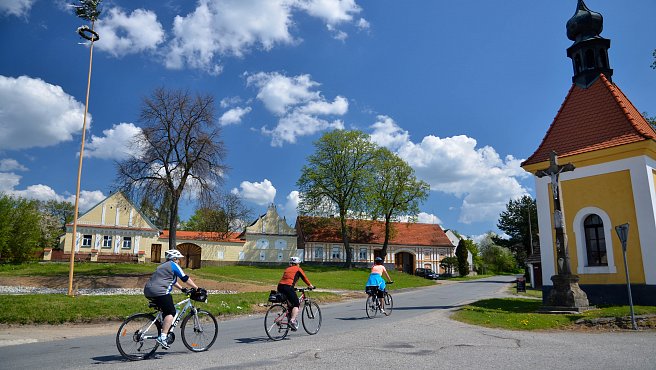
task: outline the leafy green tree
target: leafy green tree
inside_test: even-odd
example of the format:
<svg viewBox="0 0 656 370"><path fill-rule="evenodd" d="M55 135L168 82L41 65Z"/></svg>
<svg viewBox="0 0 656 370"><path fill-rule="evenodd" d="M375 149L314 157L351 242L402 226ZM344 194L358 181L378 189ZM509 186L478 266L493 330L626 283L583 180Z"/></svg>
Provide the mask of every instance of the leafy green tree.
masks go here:
<svg viewBox="0 0 656 370"><path fill-rule="evenodd" d="M535 236L538 230L536 201L531 197L526 195L516 200L510 200L506 206L506 210L501 213L497 225L497 227L510 237L506 240L497 238L495 243L510 249L513 253L518 264L522 265L532 250L531 241Z"/></svg>
<svg viewBox="0 0 656 370"><path fill-rule="evenodd" d="M467 259L468 255L468 251L467 244L465 239L460 239L460 240L456 248L455 253L457 260L457 269L460 276L467 276L469 273L469 264Z"/></svg>
<svg viewBox="0 0 656 370"><path fill-rule="evenodd" d="M652 54L654 58L654 61L651 66L652 69L656 69L656 49L655 49Z"/></svg>
<svg viewBox="0 0 656 370"><path fill-rule="evenodd" d="M381 216L385 222L385 235L381 255L386 256L388 245L391 234L391 222L405 215L416 216L419 212L419 204L428 198L430 187L426 182L417 179L413 168L400 158L386 148L379 148L373 161L374 169L373 183L368 188L369 211L375 219Z"/></svg>
<svg viewBox="0 0 656 370"><path fill-rule="evenodd" d="M38 226L40 222L40 216L37 201L20 198L15 198L4 195L0 198L0 259L15 263L23 262L33 258L34 254L41 240L42 235Z"/></svg>
<svg viewBox="0 0 656 370"><path fill-rule="evenodd" d="M492 244L484 250L482 255L485 266L489 273L500 273L517 272L517 264L511 251L507 248Z"/></svg>
<svg viewBox="0 0 656 370"><path fill-rule="evenodd" d="M41 246L46 247L55 248L59 247L59 238L66 230L66 224L73 221L74 206L71 202L63 201L50 200L48 201L38 201L38 205L40 216L39 226L42 235L41 240Z"/></svg>
<svg viewBox="0 0 656 370"><path fill-rule="evenodd" d="M187 230L204 231L217 233L219 238L225 238L231 233L243 230L244 226L251 215L252 211L244 205L240 197L237 194L227 193L217 200L207 203L202 207L197 209L187 222L183 224L182 229Z"/></svg>
<svg viewBox="0 0 656 370"><path fill-rule="evenodd" d="M349 243L349 234L346 222L348 214L364 212L367 205L366 199L367 187L372 182L371 178L373 171L373 161L376 155L376 146L370 141L368 136L360 131L352 131L337 130L324 134L315 144L315 152L307 158L307 165L303 166L297 185L300 191L300 199L298 210L301 215L329 216L338 213L340 222L342 239L346 250L346 267L352 268L352 248Z"/></svg>
<svg viewBox="0 0 656 370"><path fill-rule="evenodd" d="M176 245L176 237L179 201L185 190L195 193L201 200L211 195L222 182L227 167L223 164L226 149L220 138L220 129L215 120L214 97L207 95L191 96L187 91L157 88L151 97L145 99L140 116L142 130L135 138L133 145L141 149L141 153L117 163L117 174L116 186L137 203L146 198L153 203L154 209L165 208L168 212L169 248L174 249Z"/></svg>
<svg viewBox="0 0 656 370"><path fill-rule="evenodd" d="M441 267L444 268L447 274L452 274L453 270L453 269L456 265L457 267L458 261L457 257L453 256L449 256L442 259L440 262Z"/></svg>

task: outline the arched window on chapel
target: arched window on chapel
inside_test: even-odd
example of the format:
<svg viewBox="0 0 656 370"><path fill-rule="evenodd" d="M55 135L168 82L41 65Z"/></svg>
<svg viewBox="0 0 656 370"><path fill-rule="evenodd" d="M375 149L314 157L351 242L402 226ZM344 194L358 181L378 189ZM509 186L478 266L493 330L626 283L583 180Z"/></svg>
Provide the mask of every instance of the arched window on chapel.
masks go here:
<svg viewBox="0 0 656 370"><path fill-rule="evenodd" d="M586 246L588 266L608 266L603 220L596 214L591 214L585 218L584 223L585 246Z"/></svg>

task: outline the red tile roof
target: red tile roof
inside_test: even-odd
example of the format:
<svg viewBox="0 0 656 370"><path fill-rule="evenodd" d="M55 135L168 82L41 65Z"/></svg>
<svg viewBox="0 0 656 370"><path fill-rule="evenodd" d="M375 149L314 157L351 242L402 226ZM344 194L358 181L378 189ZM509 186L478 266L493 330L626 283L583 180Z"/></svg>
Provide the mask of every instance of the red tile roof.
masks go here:
<svg viewBox="0 0 656 370"><path fill-rule="evenodd" d="M602 73L599 78L586 89L573 84L560 109L537 150L524 162L522 166L548 161L551 151L555 151L559 157L564 157L637 142L656 139L656 132L617 86L611 83Z"/></svg>
<svg viewBox="0 0 656 370"><path fill-rule="evenodd" d="M394 231L389 241L389 245L406 245L452 247L451 242L439 225L433 224L410 223L392 222ZM296 229L304 242L342 243L340 222L338 218L327 218L299 216L296 223ZM347 224L351 229L350 243L383 245L385 233L385 225L383 221L360 220L347 220Z"/></svg>
<svg viewBox="0 0 656 370"><path fill-rule="evenodd" d="M227 242L244 243L245 240L239 238L240 233L233 232L229 234L226 238L222 238L218 233L214 232L188 231L176 230L176 240L199 240L217 242ZM161 235L158 237L161 239L168 239L169 235L169 230L163 230Z"/></svg>

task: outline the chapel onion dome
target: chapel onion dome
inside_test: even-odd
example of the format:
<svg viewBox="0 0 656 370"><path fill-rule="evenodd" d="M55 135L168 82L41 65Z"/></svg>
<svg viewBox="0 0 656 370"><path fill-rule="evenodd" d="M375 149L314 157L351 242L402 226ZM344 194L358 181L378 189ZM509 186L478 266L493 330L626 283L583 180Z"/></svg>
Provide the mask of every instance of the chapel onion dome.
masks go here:
<svg viewBox="0 0 656 370"><path fill-rule="evenodd" d="M568 38L576 43L582 41L599 36L603 29L603 18L601 14L590 10L585 4L583 0L579 0L577 6L575 13L566 23L567 35Z"/></svg>

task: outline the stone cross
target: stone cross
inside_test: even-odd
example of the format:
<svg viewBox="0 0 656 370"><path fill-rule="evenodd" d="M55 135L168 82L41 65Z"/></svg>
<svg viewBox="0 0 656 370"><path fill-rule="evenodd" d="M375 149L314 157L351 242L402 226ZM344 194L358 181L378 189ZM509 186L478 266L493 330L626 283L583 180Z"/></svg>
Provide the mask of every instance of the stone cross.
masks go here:
<svg viewBox="0 0 656 370"><path fill-rule="evenodd" d="M568 251L567 240L567 236L565 230L564 214L562 208L562 193L559 182L559 175L564 172L574 171L575 167L573 164L569 163L559 166L556 152L552 151L550 155L550 166L545 169L536 171L535 175L540 178L545 176L549 176L551 180L554 207L553 218L556 237L556 244L558 267L558 275L571 275L571 270Z"/></svg>

